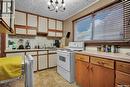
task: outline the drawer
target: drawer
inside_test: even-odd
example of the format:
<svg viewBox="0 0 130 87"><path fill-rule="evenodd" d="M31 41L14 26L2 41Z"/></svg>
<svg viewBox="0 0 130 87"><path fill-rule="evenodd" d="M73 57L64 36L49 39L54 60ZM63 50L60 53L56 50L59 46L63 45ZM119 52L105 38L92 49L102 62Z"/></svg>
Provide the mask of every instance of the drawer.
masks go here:
<svg viewBox="0 0 130 87"><path fill-rule="evenodd" d="M115 87L130 87L130 85L127 85L115 84Z"/></svg>
<svg viewBox="0 0 130 87"><path fill-rule="evenodd" d="M26 55L30 54L31 55L37 55L37 51L33 52L26 52Z"/></svg>
<svg viewBox="0 0 130 87"><path fill-rule="evenodd" d="M6 55L7 57L12 56L22 56L24 59L25 53L23 52L19 52L21 53L6 53Z"/></svg>
<svg viewBox="0 0 130 87"><path fill-rule="evenodd" d="M89 62L89 56L78 54L76 54L76 60L81 60L82 61Z"/></svg>
<svg viewBox="0 0 130 87"><path fill-rule="evenodd" d="M90 59L91 63L95 64L109 68L114 69L114 60L105 59L96 57L91 57Z"/></svg>
<svg viewBox="0 0 130 87"><path fill-rule="evenodd" d="M56 53L56 50L53 51L49 50L49 53Z"/></svg>
<svg viewBox="0 0 130 87"><path fill-rule="evenodd" d="M130 85L130 74L128 74L118 71L116 71L116 83L122 85Z"/></svg>
<svg viewBox="0 0 130 87"><path fill-rule="evenodd" d="M45 54L47 54L47 51L38 51L38 55Z"/></svg>
<svg viewBox="0 0 130 87"><path fill-rule="evenodd" d="M120 71L130 74L130 63L128 63L116 61L116 70L119 71Z"/></svg>

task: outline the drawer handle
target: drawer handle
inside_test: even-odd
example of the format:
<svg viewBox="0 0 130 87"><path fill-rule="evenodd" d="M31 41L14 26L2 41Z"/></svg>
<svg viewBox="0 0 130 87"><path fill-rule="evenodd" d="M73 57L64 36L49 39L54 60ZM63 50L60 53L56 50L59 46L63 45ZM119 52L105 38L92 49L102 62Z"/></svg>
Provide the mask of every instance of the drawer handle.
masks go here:
<svg viewBox="0 0 130 87"><path fill-rule="evenodd" d="M85 68L88 70L89 70L89 65Z"/></svg>
<svg viewBox="0 0 130 87"><path fill-rule="evenodd" d="M92 67L90 69L93 73L93 67Z"/></svg>
<svg viewBox="0 0 130 87"><path fill-rule="evenodd" d="M100 62L98 60L98 64L99 64L103 66L108 63Z"/></svg>
<svg viewBox="0 0 130 87"><path fill-rule="evenodd" d="M120 67L125 67L122 65L120 65Z"/></svg>
<svg viewBox="0 0 130 87"><path fill-rule="evenodd" d="M98 61L97 63L100 64L102 63Z"/></svg>
<svg viewBox="0 0 130 87"><path fill-rule="evenodd" d="M84 60L84 58L80 57L81 60Z"/></svg>

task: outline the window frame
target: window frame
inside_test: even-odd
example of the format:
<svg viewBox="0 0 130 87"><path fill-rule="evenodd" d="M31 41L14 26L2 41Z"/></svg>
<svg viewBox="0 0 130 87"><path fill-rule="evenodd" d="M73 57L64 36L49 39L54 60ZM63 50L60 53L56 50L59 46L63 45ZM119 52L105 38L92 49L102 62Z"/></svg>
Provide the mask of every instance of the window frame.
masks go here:
<svg viewBox="0 0 130 87"><path fill-rule="evenodd" d="M104 42L107 41L107 42L111 41L109 42L114 41L112 40L94 40L93 35L94 37L93 33L94 35L94 28L95 24L94 26L94 20L95 18L94 17L96 14L97 13L109 8L110 7L117 4L122 3L119 1L114 3L113 3L100 9L95 11L95 12L90 13L86 15L76 19L76 20L73 21L73 32L74 30L73 34L74 38L73 36L73 41L75 41L75 25L76 21L80 21L86 17L90 15L92 15L93 24L92 25L92 33L91 38L92 36L91 40L82 40L85 42L91 42L89 43L94 42L99 42L100 41ZM116 42L116 41L120 42L118 41L123 41L121 40L114 40ZM123 39L124 41L124 36ZM76 41L77 41L77 40L76 39ZM78 39L78 41L79 41L79 40Z"/></svg>

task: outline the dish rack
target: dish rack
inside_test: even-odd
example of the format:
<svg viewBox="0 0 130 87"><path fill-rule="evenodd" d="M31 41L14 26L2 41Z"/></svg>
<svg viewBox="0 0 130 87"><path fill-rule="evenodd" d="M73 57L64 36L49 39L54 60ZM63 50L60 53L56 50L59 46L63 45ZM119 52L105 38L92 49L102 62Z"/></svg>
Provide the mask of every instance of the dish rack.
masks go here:
<svg viewBox="0 0 130 87"><path fill-rule="evenodd" d="M25 85L24 83L25 87L33 87L34 82L33 79L33 57L30 55L25 55L24 60L22 64L22 76L15 78L6 80L0 81L0 87L12 87L11 84L12 82L16 82L15 81L24 79L25 81L24 80Z"/></svg>

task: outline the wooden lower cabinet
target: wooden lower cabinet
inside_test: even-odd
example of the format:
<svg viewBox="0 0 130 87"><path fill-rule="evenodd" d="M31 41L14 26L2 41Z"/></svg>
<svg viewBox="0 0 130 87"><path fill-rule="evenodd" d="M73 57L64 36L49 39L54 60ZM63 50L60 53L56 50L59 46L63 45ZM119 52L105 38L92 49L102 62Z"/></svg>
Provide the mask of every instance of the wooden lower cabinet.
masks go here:
<svg viewBox="0 0 130 87"><path fill-rule="evenodd" d="M115 70L104 67L92 64L90 68L90 86L88 87L114 87L114 82L115 84L114 79L114 71Z"/></svg>
<svg viewBox="0 0 130 87"><path fill-rule="evenodd" d="M84 56L78 54L75 58L76 58L76 83L81 87L114 87L115 85L115 76L114 65L113 67L114 63L113 61L105 60L106 61L102 60L97 60L101 63L99 64L94 62L94 63L92 62L91 57L87 56L84 55ZM111 66L109 69L108 66ZM90 63L89 61L90 59ZM108 61L110 62L107 62Z"/></svg>
<svg viewBox="0 0 130 87"><path fill-rule="evenodd" d="M89 73L88 66L89 68L89 63L78 60L76 60L76 80L77 84L81 86L82 87L89 87L90 83L89 85Z"/></svg>

